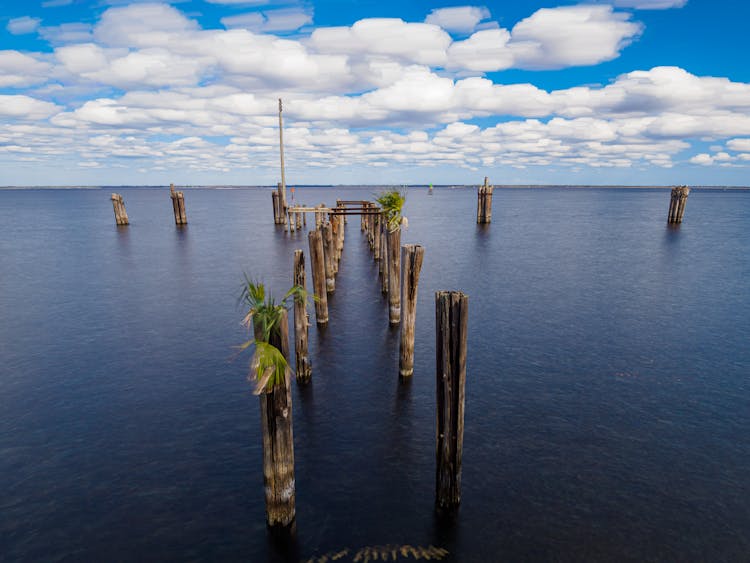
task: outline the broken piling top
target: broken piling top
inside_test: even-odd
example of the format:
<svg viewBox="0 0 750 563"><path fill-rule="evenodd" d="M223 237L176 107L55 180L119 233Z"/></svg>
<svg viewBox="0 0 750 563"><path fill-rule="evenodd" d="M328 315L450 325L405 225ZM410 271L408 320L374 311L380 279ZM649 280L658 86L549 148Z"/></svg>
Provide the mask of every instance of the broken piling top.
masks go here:
<svg viewBox="0 0 750 563"><path fill-rule="evenodd" d="M170 198L172 199L174 216L176 225L183 225L187 224L186 212L185 208L184 195L182 191L175 191L173 182L170 185Z"/></svg>
<svg viewBox="0 0 750 563"><path fill-rule="evenodd" d="M116 225L129 225L129 220L126 212L122 195L115 193L111 193L111 199L112 203L116 221Z"/></svg>
<svg viewBox="0 0 750 563"><path fill-rule="evenodd" d="M673 187L671 190L670 204L668 214L668 223L673 224L678 224L682 222L688 196L690 192L690 188L686 185Z"/></svg>
<svg viewBox="0 0 750 563"><path fill-rule="evenodd" d="M482 224L489 223L491 222L492 208L492 198L493 186L489 184L488 177L484 177L484 184L478 188L477 197L477 223Z"/></svg>

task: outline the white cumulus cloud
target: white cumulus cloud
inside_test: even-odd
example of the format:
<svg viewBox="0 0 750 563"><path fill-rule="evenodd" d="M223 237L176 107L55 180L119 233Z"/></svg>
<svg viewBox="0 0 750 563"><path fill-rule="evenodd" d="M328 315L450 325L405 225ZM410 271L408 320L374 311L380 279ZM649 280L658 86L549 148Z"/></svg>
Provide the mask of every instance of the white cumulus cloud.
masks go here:
<svg viewBox="0 0 750 563"><path fill-rule="evenodd" d="M35 57L13 50L0 51L0 88L7 87L22 87L40 83L46 80L51 70L51 65Z"/></svg>
<svg viewBox="0 0 750 563"><path fill-rule="evenodd" d="M490 13L488 9L484 7L468 6L433 9L425 20L425 23L436 25L449 32L462 33L470 33L475 30L479 22L490 17Z"/></svg>
<svg viewBox="0 0 750 563"><path fill-rule="evenodd" d="M448 34L436 25L421 23L408 23L396 18L370 18L360 20L350 27L338 27L318 28L311 35L310 44L319 51L325 53L386 55L425 65L442 65L446 59L446 51L452 40Z"/></svg>
<svg viewBox="0 0 750 563"><path fill-rule="evenodd" d="M298 29L313 22L312 15L304 10L300 9L276 9L249 13L226 17L221 19L221 23L228 28L243 28L252 31L268 33L287 31L293 31Z"/></svg>
<svg viewBox="0 0 750 563"><path fill-rule="evenodd" d="M530 69L547 69L571 66L590 65L613 59L618 56L620 51L631 42L641 33L643 28L641 24L628 21L631 15L613 11L611 6L580 5L539 10L513 27L511 34L512 38L510 44L518 67Z"/></svg>
<svg viewBox="0 0 750 563"><path fill-rule="evenodd" d="M683 7L687 2L687 0L614 0L614 5L618 7L622 7L649 10L647 9L666 9Z"/></svg>
<svg viewBox="0 0 750 563"><path fill-rule="evenodd" d="M0 115L14 118L31 119L44 119L57 112L60 108L55 104L37 99L24 95L0 95Z"/></svg>
<svg viewBox="0 0 750 563"><path fill-rule="evenodd" d="M27 16L10 19L7 25L7 30L12 34L19 35L32 33L37 30L41 21L39 18L34 18Z"/></svg>
<svg viewBox="0 0 750 563"><path fill-rule="evenodd" d="M709 154L705 153L701 153L694 156L690 159L690 163L702 165L706 166L714 164L714 159Z"/></svg>

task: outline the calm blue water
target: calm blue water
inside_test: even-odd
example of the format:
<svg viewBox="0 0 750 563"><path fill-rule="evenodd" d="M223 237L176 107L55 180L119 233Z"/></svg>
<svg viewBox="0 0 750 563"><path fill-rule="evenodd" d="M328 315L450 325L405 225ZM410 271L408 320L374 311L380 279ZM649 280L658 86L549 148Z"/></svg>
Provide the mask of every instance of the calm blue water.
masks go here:
<svg viewBox="0 0 750 563"><path fill-rule="evenodd" d="M108 190L0 190L0 559L12 561L197 560L303 560L339 549L388 544L433 545L448 549L452 561L748 560L750 541L750 191L692 190L681 227L667 228L668 191L661 189L501 189L495 191L492 226L475 225L476 195L471 189L409 189L405 212L410 223L401 240L426 246L418 301L415 374L408 385L398 382L398 332L391 330L374 263L356 218L350 221L327 330L310 327L313 384L293 389L297 498L297 542L288 546L269 540L265 527L258 400L246 380L248 356L233 359L233 346L245 340L237 299L244 271L282 293L291 285L293 249L308 249L306 232L289 235L273 225L269 189L185 190L189 226L176 229L167 189L121 189L132 225L116 228ZM434 291L462 289L470 299L462 505L455 519L437 518L434 512ZM298 188L296 200L311 204L373 197L375 188Z"/></svg>

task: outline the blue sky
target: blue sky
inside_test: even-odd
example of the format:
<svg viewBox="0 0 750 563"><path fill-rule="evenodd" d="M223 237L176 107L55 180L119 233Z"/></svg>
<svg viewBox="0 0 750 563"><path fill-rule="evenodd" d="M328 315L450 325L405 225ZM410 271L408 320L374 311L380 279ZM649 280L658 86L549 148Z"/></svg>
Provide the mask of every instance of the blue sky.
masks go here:
<svg viewBox="0 0 750 563"><path fill-rule="evenodd" d="M279 180L277 98L283 97L288 184L478 183L486 175L496 184L691 184L746 185L750 154L750 67L743 60L749 48L745 29L750 7L739 2L697 0L521 1L467 4L452 2L200 0L166 2L36 0L3 3L0 29L0 185L155 184L272 184Z"/></svg>

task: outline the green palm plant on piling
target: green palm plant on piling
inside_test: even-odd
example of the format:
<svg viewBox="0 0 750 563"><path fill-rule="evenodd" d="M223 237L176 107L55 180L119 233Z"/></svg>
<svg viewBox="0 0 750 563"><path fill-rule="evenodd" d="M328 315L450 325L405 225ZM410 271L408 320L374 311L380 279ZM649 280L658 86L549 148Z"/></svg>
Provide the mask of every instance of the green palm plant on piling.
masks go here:
<svg viewBox="0 0 750 563"><path fill-rule="evenodd" d="M401 224L405 222L405 217L402 216L402 209L405 202L406 196L405 192L395 189L391 189L383 192L375 199L382 209L388 230L392 232L400 229Z"/></svg>
<svg viewBox="0 0 750 563"><path fill-rule="evenodd" d="M273 297L267 294L263 283L251 280L246 276L239 299L240 303L249 307L242 324L255 332L255 338L248 340L239 346L239 350L243 351L254 345L255 350L250 363L250 371L248 379L255 382L254 394L258 395L272 390L276 385L283 384L287 375L292 371L280 349L270 343L272 333L278 329L283 312L289 308L293 302L307 302L308 294L301 286L295 285L287 291L280 303L276 303Z"/></svg>

